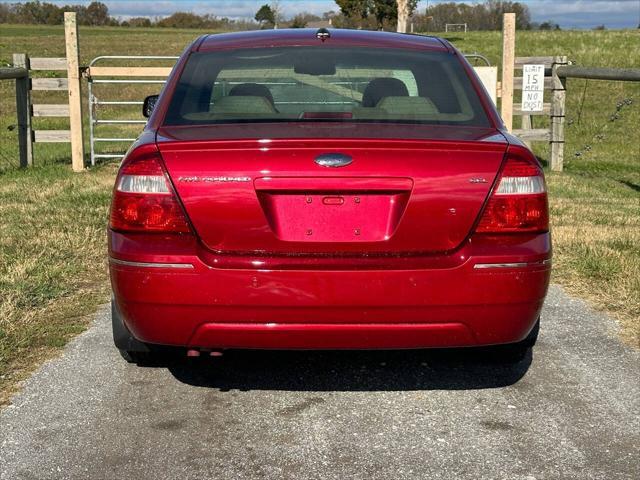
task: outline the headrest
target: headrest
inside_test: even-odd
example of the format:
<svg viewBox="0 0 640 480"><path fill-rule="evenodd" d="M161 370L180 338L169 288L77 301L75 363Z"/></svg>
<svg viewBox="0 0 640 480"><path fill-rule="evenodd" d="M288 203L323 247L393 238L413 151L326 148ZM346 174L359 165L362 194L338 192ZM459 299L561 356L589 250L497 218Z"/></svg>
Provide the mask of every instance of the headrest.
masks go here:
<svg viewBox="0 0 640 480"><path fill-rule="evenodd" d="M244 95L242 96L225 96L215 101L212 111L215 114L237 114L241 115L264 114L276 113L275 109L268 99L263 96L252 96Z"/></svg>
<svg viewBox="0 0 640 480"><path fill-rule="evenodd" d="M244 83L234 86L229 92L228 96L258 96L267 98L270 103L275 107L273 96L270 90L266 86L255 83Z"/></svg>
<svg viewBox="0 0 640 480"><path fill-rule="evenodd" d="M428 116L440 113L434 103L430 99L423 97L393 96L387 96L378 103L377 107L383 109L390 115L405 115Z"/></svg>
<svg viewBox="0 0 640 480"><path fill-rule="evenodd" d="M390 96L408 96L408 91L406 85L401 80L394 78L377 78L370 81L365 89L363 94L362 105L364 107L376 107L382 98Z"/></svg>

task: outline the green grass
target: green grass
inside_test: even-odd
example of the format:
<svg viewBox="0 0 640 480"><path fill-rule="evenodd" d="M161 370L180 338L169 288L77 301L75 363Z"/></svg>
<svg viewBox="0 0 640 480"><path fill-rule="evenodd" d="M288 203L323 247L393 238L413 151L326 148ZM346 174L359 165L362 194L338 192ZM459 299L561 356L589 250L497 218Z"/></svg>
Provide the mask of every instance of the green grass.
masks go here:
<svg viewBox="0 0 640 480"><path fill-rule="evenodd" d="M0 383L0 402L31 369L86 326L88 314L108 299L109 289L105 258L107 209L115 165L109 164L78 174L70 173L68 144L40 144L35 146L35 169L16 171L18 159L13 83L3 80L0 84ZM639 344L640 316L640 96L640 83L568 80L565 173L548 173L555 256L553 280L618 318L630 343ZM580 32L518 32L516 55L565 55L577 65L627 68L640 66L639 31L588 31ZM82 64L99 55L178 55L187 44L203 32L190 30L103 28L80 28ZM63 27L3 25L0 31L0 63L10 63L13 52L34 56L64 56ZM479 52L498 65L502 51L500 31L445 34L463 53ZM145 94L154 93L157 87L126 87L118 87L119 94L138 101ZM63 103L66 93L34 93L34 103ZM36 119L35 128L68 129L66 119ZM549 159L548 145L534 142L534 151L543 160ZM96 93L106 99L115 94L112 86ZM102 127L101 135L117 135L119 129ZM104 110L106 117L126 115L113 108ZM534 127L542 127L547 121L536 117ZM132 127L125 135L135 136L137 129Z"/></svg>
<svg viewBox="0 0 640 480"><path fill-rule="evenodd" d="M85 328L90 313L108 298L108 277L104 252L106 245L105 224L115 165L107 165L79 174L70 174L68 165L54 164L23 171L9 171L0 177L0 382L7 388L0 388L0 405L18 380L24 378L33 367Z"/></svg>

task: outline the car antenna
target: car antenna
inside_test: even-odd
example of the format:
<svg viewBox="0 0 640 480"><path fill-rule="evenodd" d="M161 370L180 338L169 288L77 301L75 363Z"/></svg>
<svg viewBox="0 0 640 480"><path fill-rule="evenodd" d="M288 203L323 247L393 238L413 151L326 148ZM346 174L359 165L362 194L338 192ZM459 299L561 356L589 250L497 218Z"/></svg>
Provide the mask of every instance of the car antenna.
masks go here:
<svg viewBox="0 0 640 480"><path fill-rule="evenodd" d="M322 41L323 42L328 39L331 35L329 30L326 28L319 28L316 33L316 37Z"/></svg>

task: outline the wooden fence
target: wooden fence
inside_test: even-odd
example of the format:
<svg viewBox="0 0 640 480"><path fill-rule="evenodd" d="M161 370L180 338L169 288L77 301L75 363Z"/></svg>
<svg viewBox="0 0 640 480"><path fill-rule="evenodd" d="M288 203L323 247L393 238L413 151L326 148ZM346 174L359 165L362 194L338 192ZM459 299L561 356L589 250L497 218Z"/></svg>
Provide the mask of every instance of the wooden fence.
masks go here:
<svg viewBox="0 0 640 480"><path fill-rule="evenodd" d="M0 69L0 78L15 78L20 158L20 167L33 165L33 144L49 142L71 142L73 171L84 170L83 103L81 97L81 68L79 64L79 47L76 14L66 12L64 17L65 29L66 58L30 58L23 54L13 54L14 69ZM551 148L551 170L562 171L563 165L566 77L632 81L640 81L640 69L604 69L567 66L567 56L541 57L515 57L515 14L504 14L502 81L498 83L495 94L501 98L501 114L506 127L526 142L537 141L549 141ZM514 106L514 91L523 89L523 77L515 77L515 72L527 64L544 65L545 71L544 86L551 94L551 102L544 103L541 112L523 112L520 106ZM164 67L103 67L91 66L84 74L88 76L153 77L166 77L171 69ZM32 130L32 117L69 117L70 130ZM31 91L68 91L68 102L63 104L31 104ZM67 71L67 78L31 78L30 71ZM532 115L549 116L549 128L533 128ZM520 129L513 130L513 116L522 116L522 125Z"/></svg>
<svg viewBox="0 0 640 480"><path fill-rule="evenodd" d="M521 107L513 107L513 115L522 115L522 124L521 129L514 129L513 133L525 141L548 141L551 147L550 158L550 164L551 170L562 171L563 167L564 147L564 132L566 92L566 86L565 79L559 77L557 71L560 66L567 64L567 56L556 56L554 57L518 57L515 61L515 69L521 69L526 64L542 64L545 68L544 89L550 91L552 101L543 103L543 110L536 112L523 112ZM538 115L549 116L549 128L532 128L532 117ZM522 77L514 77L514 90L522 90Z"/></svg>
<svg viewBox="0 0 640 480"><path fill-rule="evenodd" d="M65 27L66 57L52 58L29 57L25 54L13 54L13 68L22 68L27 72L26 76L16 83L16 106L19 131L20 167L33 165L33 143L51 143L70 142L72 151L72 167L74 171L80 171L84 168L83 125L76 15L75 13L65 13ZM34 130L32 120L36 117L69 117L70 130ZM31 91L67 91L69 101L59 104L32 104ZM48 78L32 77L30 72L60 72L67 71L67 77Z"/></svg>
<svg viewBox="0 0 640 480"><path fill-rule="evenodd" d="M551 149L550 168L555 171L563 171L564 143L564 129L566 93L566 80L558 75L558 68L568 64L567 56L519 57L515 57L515 13L504 14L503 35L502 79L498 94L501 98L501 115L507 128L526 142L537 141L546 141L550 143ZM526 112L513 104L514 90L523 90L523 77L514 77L515 70L522 70L523 66L528 64L544 65L545 72L544 81L544 90L550 90L551 96L551 102L544 103L541 111L531 112ZM548 115L550 119L548 128L532 128L532 117L537 115ZM522 124L520 129L513 130L513 116L522 116Z"/></svg>
<svg viewBox="0 0 640 480"><path fill-rule="evenodd" d="M31 139L29 105L29 73L27 64L23 57L14 55L14 68L0 68L0 79L15 79L16 97L16 105L18 132L19 153L20 167L27 167L32 165L32 146Z"/></svg>

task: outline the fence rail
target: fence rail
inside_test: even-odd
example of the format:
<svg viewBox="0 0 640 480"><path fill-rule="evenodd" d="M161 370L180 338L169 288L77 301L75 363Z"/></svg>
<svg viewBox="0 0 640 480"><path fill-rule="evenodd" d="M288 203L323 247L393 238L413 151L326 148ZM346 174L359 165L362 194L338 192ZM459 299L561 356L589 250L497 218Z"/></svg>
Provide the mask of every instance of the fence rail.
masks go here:
<svg viewBox="0 0 640 480"><path fill-rule="evenodd" d="M26 68L12 67L2 67L0 70L0 79L21 79L28 76L28 71Z"/></svg>
<svg viewBox="0 0 640 480"><path fill-rule="evenodd" d="M14 54L13 58L14 62L14 66L0 68L0 79L15 79L15 85L16 111L18 129L19 157L20 167L26 167L32 165L31 126L29 84L29 77L28 62L25 55Z"/></svg>
<svg viewBox="0 0 640 480"><path fill-rule="evenodd" d="M20 165L25 167L33 164L33 143L57 143L70 142L72 137L70 130L33 130L32 118L49 117L70 117L70 105L69 100L65 103L52 104L41 103L33 104L31 98L31 91L68 91L69 82L67 78L30 78L30 71L42 72L61 71L61 60L64 60L66 66L66 59L54 58L31 58L24 54L14 54L14 65L24 65L27 72L24 89L19 105L21 105L18 115L26 115L23 119L19 121L19 125L24 124L26 146L20 145ZM74 163L74 169L80 170L84 167Z"/></svg>
<svg viewBox="0 0 640 480"><path fill-rule="evenodd" d="M564 154L564 127L566 107L566 80L560 77L557 71L568 63L567 56L551 56L549 57L514 57L513 62L513 70L521 69L526 65L531 63L545 66L544 91L549 90L551 95L550 102L543 103L541 111L524 111L520 105L514 105L511 98L511 116L521 116L522 127L511 131L528 144L533 141L540 141L549 142L551 146L550 166L553 171L562 171ZM548 116L550 120L549 128L533 128L533 116ZM513 77L513 84L511 90L511 96L514 91L523 89L523 82L522 77Z"/></svg>
<svg viewBox="0 0 640 480"><path fill-rule="evenodd" d="M98 158L118 158L123 154L95 153L94 144L130 141L130 135L121 138L113 135L95 137L93 127L103 124L145 124L145 119L99 119L96 110L99 105L139 105L143 102L136 99L120 100L97 100L92 89L94 84L163 84L172 67L149 66L97 66L98 61L113 59L176 60L174 56L104 56L96 58L85 68L78 64L79 46L75 13L66 12L65 17L65 31L66 57L48 58L37 57L31 58L24 54L13 54L13 67L0 68L0 80L15 80L20 166L25 167L33 164L33 144L41 142L62 142L71 143L73 170L78 171L84 169L84 149L82 107L80 95L80 82L82 78L88 79L89 95L91 164ZM503 37L503 64L501 82L497 82L496 67L480 67L487 75L480 75L494 99L501 97L501 114L506 127L526 142L545 141L551 144L551 169L561 171L563 167L564 127L566 91L566 79L571 78L617 81L640 81L640 68L621 69L588 67L569 65L565 56L543 56L515 57L515 14L504 14ZM523 77L514 75L523 65L544 65L544 89L551 91L551 97L539 112L523 111L521 107L513 104L514 91L523 90ZM35 117L69 117L70 130L33 130L31 121ZM31 103L31 91L68 91L68 102L61 104ZM67 72L67 78L31 77L30 71ZM549 116L550 120L549 128L533 128L533 115ZM512 131L513 115L522 117L522 128ZM470 54L469 56L489 62L479 54ZM485 77L494 79L487 83Z"/></svg>
<svg viewBox="0 0 640 480"><path fill-rule="evenodd" d="M65 12L65 29L66 57L47 58L39 57L29 57L25 54L13 54L13 67L0 68L0 79L16 79L16 107L17 117L20 167L27 167L33 165L33 143L71 143L72 163L74 171L82 171L84 166L81 97L80 82L80 68L78 62L78 46L76 14ZM32 119L38 117L69 117L70 130L33 130ZM31 91L68 91L68 99L66 103L52 104L44 103L32 104ZM67 72L67 78L31 78L31 71L42 72Z"/></svg>
<svg viewBox="0 0 640 480"><path fill-rule="evenodd" d="M558 68L558 76L562 78L576 78L601 80L624 81L640 81L640 69L636 68L623 69L586 67L567 65Z"/></svg>

